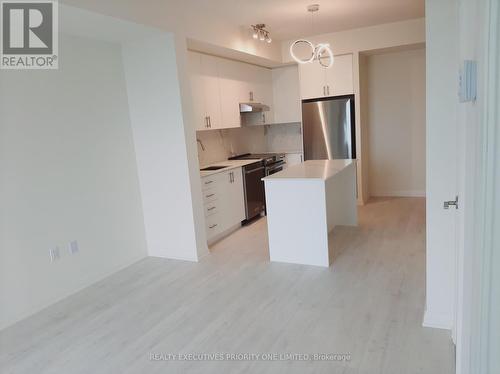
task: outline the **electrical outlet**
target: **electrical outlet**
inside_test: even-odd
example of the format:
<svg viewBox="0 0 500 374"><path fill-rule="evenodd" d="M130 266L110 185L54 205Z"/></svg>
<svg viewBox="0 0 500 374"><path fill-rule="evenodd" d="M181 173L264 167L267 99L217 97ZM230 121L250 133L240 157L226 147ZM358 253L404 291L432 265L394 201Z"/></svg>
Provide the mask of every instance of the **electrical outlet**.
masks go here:
<svg viewBox="0 0 500 374"><path fill-rule="evenodd" d="M59 247L57 246L49 250L50 261L53 262L58 261L56 260L60 259L60 254Z"/></svg>
<svg viewBox="0 0 500 374"><path fill-rule="evenodd" d="M79 252L79 249L78 242L75 240L71 241L69 243L68 249L70 254L75 254Z"/></svg>

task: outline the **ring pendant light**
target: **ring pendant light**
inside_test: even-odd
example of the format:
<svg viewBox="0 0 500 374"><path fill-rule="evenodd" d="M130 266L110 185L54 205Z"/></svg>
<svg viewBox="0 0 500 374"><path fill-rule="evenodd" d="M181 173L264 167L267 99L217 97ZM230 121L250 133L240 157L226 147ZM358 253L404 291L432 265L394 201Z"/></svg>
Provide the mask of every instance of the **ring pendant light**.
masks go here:
<svg viewBox="0 0 500 374"><path fill-rule="evenodd" d="M297 63L302 64L312 63L317 59L320 65L326 68L330 68L334 62L334 56L329 44L327 43L320 43L316 45L305 39L299 39L291 44L290 49L290 55ZM298 57L294 51L297 46L305 44L309 48L311 52L309 57L303 59ZM307 7L307 11L311 13L313 19L315 14L319 9L319 4L314 4ZM325 63L325 59L329 60ZM314 24L313 27L314 30Z"/></svg>

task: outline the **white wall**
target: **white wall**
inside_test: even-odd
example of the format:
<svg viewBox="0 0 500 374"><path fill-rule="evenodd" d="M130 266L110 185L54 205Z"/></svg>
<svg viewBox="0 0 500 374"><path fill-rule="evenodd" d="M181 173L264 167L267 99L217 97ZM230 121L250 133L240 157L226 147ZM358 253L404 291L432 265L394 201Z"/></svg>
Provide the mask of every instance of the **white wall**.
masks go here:
<svg viewBox="0 0 500 374"><path fill-rule="evenodd" d="M314 43L325 42L330 43L335 55L354 53L360 51L370 51L407 45L420 44L425 42L425 19L421 18L361 28L307 37L307 39ZM282 42L282 54L283 62L293 62L288 49L295 39Z"/></svg>
<svg viewBox="0 0 500 374"><path fill-rule="evenodd" d="M0 329L146 256L146 248L141 203L120 45L82 38L60 35L60 69L55 71L0 71L0 137L2 154L0 158L0 215ZM53 264L49 260L49 248L60 246L61 259ZM81 251L75 255L68 254L67 247L70 240L77 240Z"/></svg>
<svg viewBox="0 0 500 374"><path fill-rule="evenodd" d="M198 143L198 155L200 167L217 162L225 160L231 156L246 153L261 153L267 151L266 135L264 126L249 126L239 128L219 130L198 131L196 134L197 138L203 143L205 149L204 151Z"/></svg>
<svg viewBox="0 0 500 374"><path fill-rule="evenodd" d="M361 114L361 106L362 98L360 92L360 85L359 81L360 75L360 53L397 47L418 45L424 43L426 38L425 31L425 19L414 19L412 20L404 21L326 34L307 37L307 39L314 43L324 42L329 43L332 47L335 55L347 54L352 53L353 57L354 87L356 111L356 136L358 167L357 171L359 194L360 200L366 202L368 197L363 194L368 190L367 170L368 163L364 156L363 151L367 149L364 134L367 129L363 118ZM282 54L283 62L287 63L292 61L289 51L289 47L294 40L290 40L282 43Z"/></svg>
<svg viewBox="0 0 500 374"><path fill-rule="evenodd" d="M366 98L366 123L368 143L369 196L425 196L425 49L415 49L417 50L399 51L368 56L366 83L367 87Z"/></svg>
<svg viewBox="0 0 500 374"><path fill-rule="evenodd" d="M123 47L124 64L128 91L128 95L144 214L148 255L161 257L197 261L198 257L208 253L203 221L200 178L195 159L194 128L190 119L185 117L190 107L190 100L184 100L184 109L182 98L190 93L181 90L181 85L186 83L185 71L179 72L177 68L178 60L176 42L173 35L159 34L159 35L135 42L125 43ZM179 50L186 51L185 44ZM180 61L185 67L185 59Z"/></svg>

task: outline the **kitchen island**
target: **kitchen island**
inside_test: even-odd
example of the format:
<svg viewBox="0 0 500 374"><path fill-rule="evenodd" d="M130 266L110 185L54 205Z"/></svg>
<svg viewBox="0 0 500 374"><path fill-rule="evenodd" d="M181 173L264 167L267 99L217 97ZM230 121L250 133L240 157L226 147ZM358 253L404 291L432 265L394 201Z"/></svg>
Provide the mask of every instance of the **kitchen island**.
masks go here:
<svg viewBox="0 0 500 374"><path fill-rule="evenodd" d="M312 265L327 267L331 265L333 258L332 236L334 228L338 225L357 226L356 171L355 160L312 160L290 167L283 171L264 178L265 186L270 257L271 261Z"/></svg>

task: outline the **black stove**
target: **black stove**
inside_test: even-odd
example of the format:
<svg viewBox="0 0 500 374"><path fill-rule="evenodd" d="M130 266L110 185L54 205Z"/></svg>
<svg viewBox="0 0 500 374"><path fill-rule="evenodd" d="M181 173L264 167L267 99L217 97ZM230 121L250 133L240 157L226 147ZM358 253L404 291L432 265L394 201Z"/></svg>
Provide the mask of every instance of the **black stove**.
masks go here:
<svg viewBox="0 0 500 374"><path fill-rule="evenodd" d="M263 166L269 166L277 164L281 164L281 165L285 163L285 154L281 153L267 153L255 154L247 153L227 158L230 160L241 160L262 159Z"/></svg>
<svg viewBox="0 0 500 374"><path fill-rule="evenodd" d="M242 223L249 222L254 218L259 216L263 211L265 215L265 190L262 178L279 172L284 169L285 161L285 154L275 153L271 153L253 154L247 153L228 158L231 160L261 160L243 167L243 175L244 191L246 207L246 220Z"/></svg>

